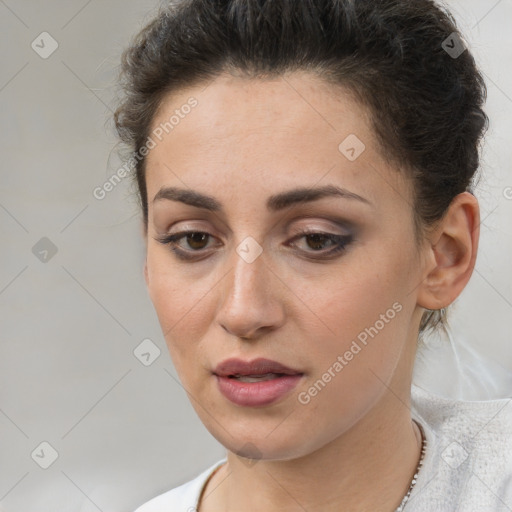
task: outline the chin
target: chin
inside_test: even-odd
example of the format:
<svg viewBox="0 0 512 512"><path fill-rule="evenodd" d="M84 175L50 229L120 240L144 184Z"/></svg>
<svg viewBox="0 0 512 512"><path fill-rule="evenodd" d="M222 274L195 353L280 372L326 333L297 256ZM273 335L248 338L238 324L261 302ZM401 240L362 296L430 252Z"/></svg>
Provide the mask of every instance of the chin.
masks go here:
<svg viewBox="0 0 512 512"><path fill-rule="evenodd" d="M253 465L259 460L292 460L306 455L316 448L312 445L312 440L293 435L289 429L283 429L279 434L266 426L256 433L252 428L252 434L248 434L249 430L243 427L235 430L231 429L227 432L216 425L214 429L207 428L213 437L229 451L243 458L247 459L247 463Z"/></svg>

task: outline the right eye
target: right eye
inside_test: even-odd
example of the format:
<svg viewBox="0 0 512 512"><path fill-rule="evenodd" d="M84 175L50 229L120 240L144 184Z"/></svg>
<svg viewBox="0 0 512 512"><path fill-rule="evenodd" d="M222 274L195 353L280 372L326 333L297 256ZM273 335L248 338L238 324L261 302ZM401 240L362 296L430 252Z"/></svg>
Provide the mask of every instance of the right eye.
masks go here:
<svg viewBox="0 0 512 512"><path fill-rule="evenodd" d="M168 245L175 255L181 259L194 259L193 253L197 254L207 248L207 243L212 235L206 232L194 231L184 231L186 232L181 232L170 235L166 235L159 237L155 237L155 240L165 245ZM193 250L186 249L179 245L179 243L182 239L186 239L187 245Z"/></svg>

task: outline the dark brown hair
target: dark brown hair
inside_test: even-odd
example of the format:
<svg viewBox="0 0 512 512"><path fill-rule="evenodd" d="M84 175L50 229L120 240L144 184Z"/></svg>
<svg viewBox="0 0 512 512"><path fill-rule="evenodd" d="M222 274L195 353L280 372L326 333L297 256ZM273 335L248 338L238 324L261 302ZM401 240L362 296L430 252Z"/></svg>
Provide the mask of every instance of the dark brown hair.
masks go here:
<svg viewBox="0 0 512 512"><path fill-rule="evenodd" d="M351 92L369 109L375 131L387 158L400 164L414 183L414 219L417 232L432 226L443 217L454 197L461 192L472 191L475 174L479 165L479 144L489 121L483 109L486 95L485 84L468 49L458 55L448 51L452 47L461 46L462 40L452 16L432 0L177 0L164 3L155 18L140 31L122 55L120 81L124 95L113 117L120 139L134 152L138 152L147 140L152 121L161 102L170 92L213 79L223 72L241 73L252 78L280 75L288 71L309 70L330 83L339 85ZM135 172L145 227L147 225L147 194L145 178L145 158L137 158ZM424 312L419 331L444 324L445 310Z"/></svg>

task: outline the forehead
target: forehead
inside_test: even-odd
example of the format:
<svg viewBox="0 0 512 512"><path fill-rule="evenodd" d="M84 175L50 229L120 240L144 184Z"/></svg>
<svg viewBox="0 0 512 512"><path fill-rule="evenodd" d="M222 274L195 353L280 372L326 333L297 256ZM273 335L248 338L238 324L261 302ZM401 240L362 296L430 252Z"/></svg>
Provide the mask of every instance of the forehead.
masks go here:
<svg viewBox="0 0 512 512"><path fill-rule="evenodd" d="M382 153L371 125L369 113L344 89L333 86L306 72L295 72L281 77L254 79L223 74L209 83L195 86L170 94L163 101L153 120L150 134L157 143L147 156L147 182L149 203L163 185L174 184L204 190L237 191L237 199L248 198L264 191L269 195L277 190L299 185L305 186L332 183L348 188L372 201L377 201L379 195L408 195L408 186L403 179L403 173L390 168ZM383 188L383 180L389 185Z"/></svg>
<svg viewBox="0 0 512 512"><path fill-rule="evenodd" d="M208 83L195 86L169 94L164 100L154 117L152 129L163 126L173 112L180 114L180 109L185 107L192 95L198 103L190 113L180 117L179 124L173 127L173 135L175 139L182 135L184 139L193 134L198 142L207 142L213 138L223 140L227 137L237 137L255 134L285 132L289 135L300 131L301 139L308 138L312 140L324 138L327 133L335 141L349 130L367 139L373 136L367 111L353 99L348 90L330 85L310 73L298 72L271 78L250 78L223 74Z"/></svg>

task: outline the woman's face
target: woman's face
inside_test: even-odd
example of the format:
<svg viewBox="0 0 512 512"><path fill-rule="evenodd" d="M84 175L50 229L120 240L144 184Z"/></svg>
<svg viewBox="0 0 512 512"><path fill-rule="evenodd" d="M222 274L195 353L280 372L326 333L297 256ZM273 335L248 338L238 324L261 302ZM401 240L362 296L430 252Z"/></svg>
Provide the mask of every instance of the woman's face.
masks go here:
<svg viewBox="0 0 512 512"><path fill-rule="evenodd" d="M282 79L266 80L221 76L209 84L189 88L166 98L153 121L151 149L147 157L148 222L146 280L174 365L195 409L205 426L226 448L241 455L271 459L289 459L308 454L334 440L370 412L377 410L391 383L406 389L413 362L413 351L422 310L417 303L416 289L422 278L421 253L414 240L412 191L404 173L385 161L364 109L344 93L307 74L295 72ZM230 357L252 362L257 357L276 361L300 373L298 377L251 383L225 377L222 382L234 388L235 402L221 392L215 367ZM196 232L166 245L164 237L183 232ZM316 195L313 191L326 187L343 193ZM280 383L291 383L292 389L275 395Z"/></svg>

